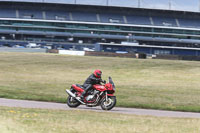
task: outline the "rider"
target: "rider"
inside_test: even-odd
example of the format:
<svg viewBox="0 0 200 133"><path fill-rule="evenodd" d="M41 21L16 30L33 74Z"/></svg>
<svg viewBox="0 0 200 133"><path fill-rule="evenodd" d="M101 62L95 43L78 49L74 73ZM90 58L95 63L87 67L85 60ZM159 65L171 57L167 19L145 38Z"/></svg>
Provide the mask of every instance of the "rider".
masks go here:
<svg viewBox="0 0 200 133"><path fill-rule="evenodd" d="M86 80L83 85L84 89L85 87L84 91L81 96L81 100L84 100L84 97L91 88L92 90L92 86L96 84L101 84L99 83L104 82L104 83L106 82L101 79L102 71L100 70L96 70L93 72L94 73L90 75Z"/></svg>

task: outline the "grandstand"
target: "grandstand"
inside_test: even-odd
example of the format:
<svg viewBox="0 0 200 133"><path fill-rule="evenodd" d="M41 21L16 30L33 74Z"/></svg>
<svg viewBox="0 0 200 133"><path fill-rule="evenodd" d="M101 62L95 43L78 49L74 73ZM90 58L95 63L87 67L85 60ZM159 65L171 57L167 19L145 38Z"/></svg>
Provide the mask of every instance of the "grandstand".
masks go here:
<svg viewBox="0 0 200 133"><path fill-rule="evenodd" d="M58 3L38 1L29 1L5 0L0 2L0 46L7 46L11 47L15 45L25 46L30 43L36 43L42 46L52 46L52 48L73 49L83 50L85 47L93 49L96 43L114 43L121 44L124 42L137 42L139 45L131 52L141 52L149 54L181 54L176 52L167 52L166 48L176 48L184 49L185 52L180 53L183 55L195 55L200 56L200 52L187 52L187 47L189 51L192 49L196 51L200 51L200 13L196 12L153 9L122 7L95 5L88 5L69 3L71 4L63 3ZM147 46L148 46L150 52L141 48ZM156 49L152 51L151 46ZM110 50L114 52L116 51Z"/></svg>

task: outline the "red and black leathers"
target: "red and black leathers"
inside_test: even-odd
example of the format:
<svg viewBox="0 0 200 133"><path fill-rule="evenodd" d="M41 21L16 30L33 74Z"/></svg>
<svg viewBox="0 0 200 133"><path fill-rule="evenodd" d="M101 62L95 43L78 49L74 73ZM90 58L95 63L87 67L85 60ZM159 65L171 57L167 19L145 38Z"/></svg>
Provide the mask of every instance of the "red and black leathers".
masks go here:
<svg viewBox="0 0 200 133"><path fill-rule="evenodd" d="M87 92L91 89L93 85L100 84L102 82L103 82L101 78L97 78L94 74L91 74L86 80L83 85L84 89L84 93L83 91L81 98L83 98Z"/></svg>
<svg viewBox="0 0 200 133"><path fill-rule="evenodd" d="M87 84L95 85L96 84L101 84L99 83L103 80L101 78L97 78L94 74L91 74L86 80L84 83L84 85Z"/></svg>

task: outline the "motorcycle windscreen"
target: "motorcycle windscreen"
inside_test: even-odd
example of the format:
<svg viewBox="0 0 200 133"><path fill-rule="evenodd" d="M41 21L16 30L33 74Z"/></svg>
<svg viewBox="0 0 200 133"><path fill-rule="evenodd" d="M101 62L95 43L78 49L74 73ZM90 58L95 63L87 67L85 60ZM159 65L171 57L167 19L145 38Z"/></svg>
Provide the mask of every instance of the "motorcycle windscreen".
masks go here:
<svg viewBox="0 0 200 133"><path fill-rule="evenodd" d="M109 77L109 83L112 84L114 90L116 90L114 83L111 77Z"/></svg>

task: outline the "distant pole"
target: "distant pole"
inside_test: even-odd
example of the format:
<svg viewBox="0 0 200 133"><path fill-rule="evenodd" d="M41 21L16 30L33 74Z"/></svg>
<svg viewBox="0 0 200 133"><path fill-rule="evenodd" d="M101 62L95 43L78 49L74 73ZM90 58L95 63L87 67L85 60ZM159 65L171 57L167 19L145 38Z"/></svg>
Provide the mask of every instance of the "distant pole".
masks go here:
<svg viewBox="0 0 200 133"><path fill-rule="evenodd" d="M199 1L199 12L200 10L200 0Z"/></svg>
<svg viewBox="0 0 200 133"><path fill-rule="evenodd" d="M141 6L141 0L138 0L138 8L142 7Z"/></svg>
<svg viewBox="0 0 200 133"><path fill-rule="evenodd" d="M75 5L77 3L76 0L74 1Z"/></svg>
<svg viewBox="0 0 200 133"><path fill-rule="evenodd" d="M173 1L169 0L169 10L173 9L172 8L172 2Z"/></svg>
<svg viewBox="0 0 200 133"><path fill-rule="evenodd" d="M109 0L107 0L106 3L107 6L109 6Z"/></svg>

